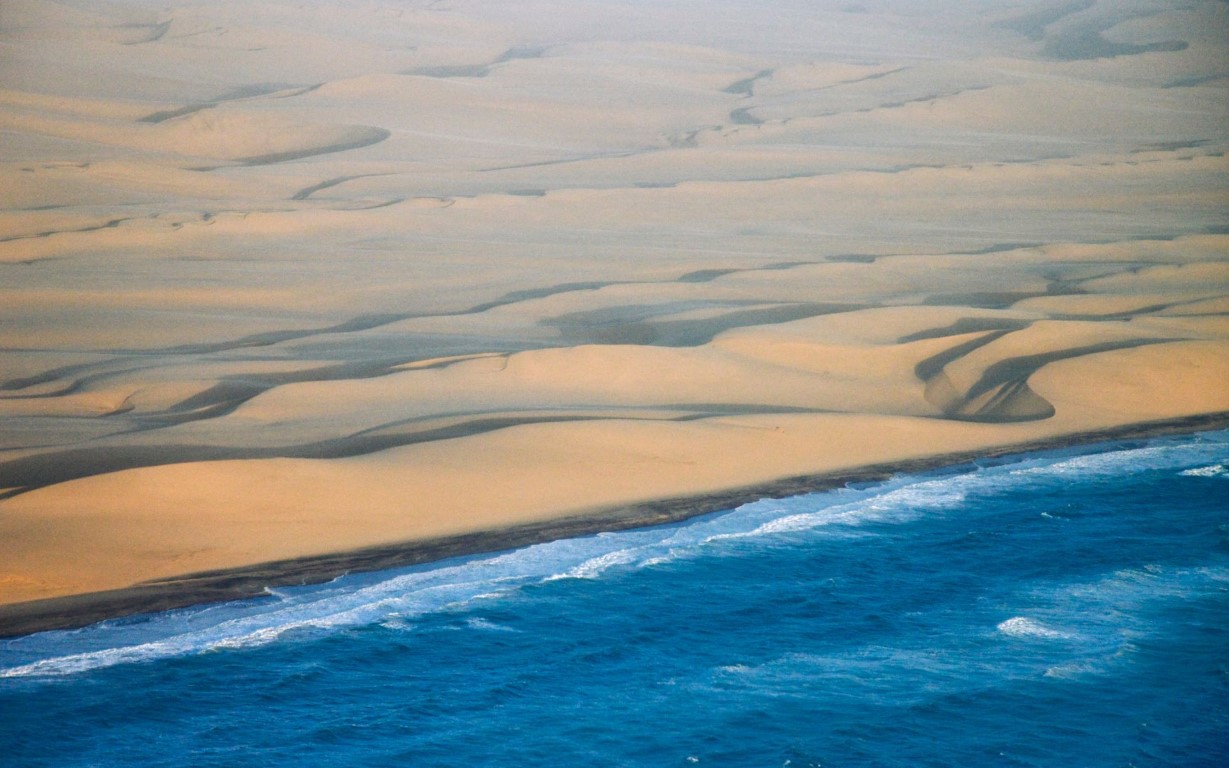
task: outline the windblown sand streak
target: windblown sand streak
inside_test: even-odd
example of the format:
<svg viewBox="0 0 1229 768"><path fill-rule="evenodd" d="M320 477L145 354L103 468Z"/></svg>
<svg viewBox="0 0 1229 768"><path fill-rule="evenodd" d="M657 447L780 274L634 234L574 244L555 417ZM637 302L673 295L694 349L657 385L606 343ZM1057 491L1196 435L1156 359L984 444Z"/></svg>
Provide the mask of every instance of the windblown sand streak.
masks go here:
<svg viewBox="0 0 1229 768"><path fill-rule="evenodd" d="M934 3L882 2L859 12L842 2L607 3L452 4L215 2L90 4L11 0L0 12L0 604L78 596L0 611L88 616L156 606L185 574L243 567L273 581L302 569L286 562L309 557L313 579L336 571L335 553L376 548L345 562L366 568L409 546L438 554L663 518L642 512L664 499L680 500L667 518L776 488L783 478L810 478L1112 433L1125 428L1194 428L1229 413L1228 11L1223 3ZM81 596L159 579L158 598L98 602Z"/></svg>

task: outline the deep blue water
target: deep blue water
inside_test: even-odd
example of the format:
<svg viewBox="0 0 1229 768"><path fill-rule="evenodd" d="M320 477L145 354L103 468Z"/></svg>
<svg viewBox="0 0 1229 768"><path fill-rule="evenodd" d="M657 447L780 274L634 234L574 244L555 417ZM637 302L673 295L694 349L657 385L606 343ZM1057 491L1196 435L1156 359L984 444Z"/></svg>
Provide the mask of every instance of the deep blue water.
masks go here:
<svg viewBox="0 0 1229 768"><path fill-rule="evenodd" d="M1229 431L1020 457L834 492L761 502L675 526L556 542L509 553L283 591L264 599L164 614L0 642L0 763L9 766L691 766L1229 766Z"/></svg>

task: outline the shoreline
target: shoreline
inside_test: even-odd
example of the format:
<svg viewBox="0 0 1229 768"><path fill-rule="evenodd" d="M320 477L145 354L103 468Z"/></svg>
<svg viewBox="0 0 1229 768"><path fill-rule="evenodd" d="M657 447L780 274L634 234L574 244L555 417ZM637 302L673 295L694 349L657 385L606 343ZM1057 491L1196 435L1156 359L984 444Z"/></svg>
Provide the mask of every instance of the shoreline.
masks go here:
<svg viewBox="0 0 1229 768"><path fill-rule="evenodd" d="M873 464L842 471L801 475L715 492L605 508L551 520L472 533L417 540L322 555L260 563L236 568L188 574L118 589L0 605L0 638L83 627L100 621L212 603L259 597L269 588L323 583L349 573L370 572L433 563L455 558L510 550L543 542L591 535L601 532L666 525L725 510L765 498L781 498L836 489L855 482L878 482L896 475L932 471L977 460L1116 441L1209 431L1229 427L1229 411L1145 422L1006 445L990 449L937 454L923 458Z"/></svg>

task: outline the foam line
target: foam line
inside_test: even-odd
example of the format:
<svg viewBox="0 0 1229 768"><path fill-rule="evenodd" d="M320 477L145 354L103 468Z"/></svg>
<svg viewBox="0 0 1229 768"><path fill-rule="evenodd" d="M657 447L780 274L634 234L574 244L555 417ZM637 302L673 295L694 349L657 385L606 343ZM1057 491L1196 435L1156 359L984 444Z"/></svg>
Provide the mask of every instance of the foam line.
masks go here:
<svg viewBox="0 0 1229 768"><path fill-rule="evenodd" d="M137 622L117 620L74 631L46 632L0 643L0 678L75 674L112 665L182 656L214 650L256 647L297 632L323 633L392 621L410 622L429 613L461 609L476 600L505 599L527 586L576 579L596 579L696 558L728 556L746 545L786 537L845 536L874 524L875 530L909 524L932 514L959 514L967 499L1031 487L1041 479L1088 478L1149 470L1177 470L1192 465L1224 469L1229 433L1222 432L1193 439L1166 441L1085 455L1054 452L948 474L903 476L871 486L761 501L680 524L553 541L493 555L456 560L443 564L339 578L325 585L279 589L270 597L155 614ZM1052 606L1044 616L1015 614L999 621L997 631L1006 637L1058 640L1076 636L1063 627L1062 606L1083 606L1091 601L1123 612L1129 603L1181 593L1190 577L1221 582L1229 580L1229 573L1204 569L1192 574L1117 573L1098 583L1072 585L1046 599Z"/></svg>

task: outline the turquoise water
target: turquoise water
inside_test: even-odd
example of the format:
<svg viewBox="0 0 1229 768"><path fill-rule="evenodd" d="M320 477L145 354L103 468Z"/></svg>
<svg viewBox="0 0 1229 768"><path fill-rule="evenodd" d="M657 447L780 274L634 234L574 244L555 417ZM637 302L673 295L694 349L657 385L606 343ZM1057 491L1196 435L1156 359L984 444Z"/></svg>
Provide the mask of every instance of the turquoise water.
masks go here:
<svg viewBox="0 0 1229 768"><path fill-rule="evenodd" d="M845 490L756 503L677 526L595 536L409 570L352 577L317 587L275 591L263 599L168 613L0 642L0 762L7 766L528 766L968 766L1229 766L1229 431L1000 460Z"/></svg>

